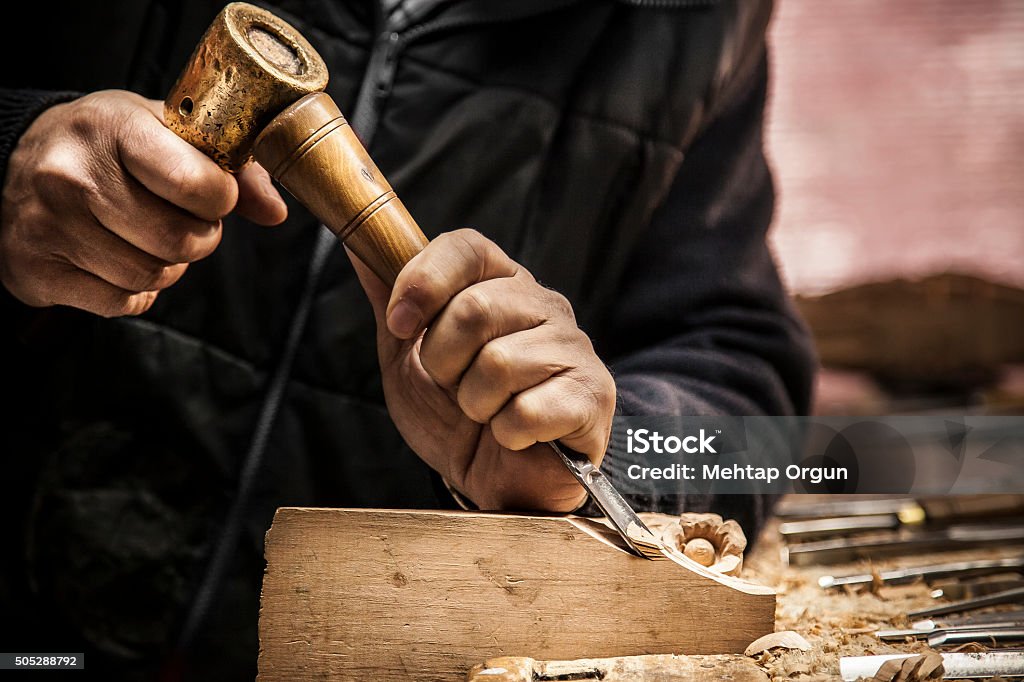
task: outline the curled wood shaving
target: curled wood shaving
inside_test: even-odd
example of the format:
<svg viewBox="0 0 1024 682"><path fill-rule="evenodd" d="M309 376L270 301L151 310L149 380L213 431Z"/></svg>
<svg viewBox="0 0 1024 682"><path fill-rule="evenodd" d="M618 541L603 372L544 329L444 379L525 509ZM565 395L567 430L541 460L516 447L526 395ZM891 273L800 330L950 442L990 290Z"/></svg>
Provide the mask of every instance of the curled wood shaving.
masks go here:
<svg viewBox="0 0 1024 682"><path fill-rule="evenodd" d="M755 656L760 653L776 648L793 649L798 649L802 651L808 651L812 648L809 642L799 634L793 631L781 631L768 634L754 641L745 649L744 654L748 656Z"/></svg>
<svg viewBox="0 0 1024 682"><path fill-rule="evenodd" d="M668 525L662 529L662 540L665 544L678 550L714 571L727 575L738 576L742 568L743 554L747 544L747 540L739 524L733 520L723 520L720 515L709 513L684 513L679 516L677 523ZM687 543L699 540L700 550L687 552ZM705 541L710 544L713 556L703 558L708 549Z"/></svg>

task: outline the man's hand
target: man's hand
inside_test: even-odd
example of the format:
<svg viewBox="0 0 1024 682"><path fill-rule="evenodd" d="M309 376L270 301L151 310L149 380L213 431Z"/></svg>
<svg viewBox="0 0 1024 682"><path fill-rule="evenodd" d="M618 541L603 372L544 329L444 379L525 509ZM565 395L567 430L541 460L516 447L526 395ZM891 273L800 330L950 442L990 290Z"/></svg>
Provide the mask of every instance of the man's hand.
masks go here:
<svg viewBox="0 0 1024 682"><path fill-rule="evenodd" d="M141 314L151 306L159 291L179 280L189 264L210 254L221 240L221 218L233 210L260 224L271 225L284 221L287 209L263 168L252 163L235 178L166 128L162 121L162 104L125 91L104 91L49 108L31 124L12 153L0 203L0 282L16 297L30 306L69 305L105 316Z"/></svg>
<svg viewBox="0 0 1024 682"><path fill-rule="evenodd" d="M461 230L439 236L405 266L391 291L356 258L350 254L377 317L378 345L385 395L391 417L411 449L482 509L515 509L574 510L585 498L585 493L544 442L556 439L600 462L608 443L615 404L615 385L608 370L595 353L588 337L578 327L568 300L540 284L492 242L473 230Z"/></svg>

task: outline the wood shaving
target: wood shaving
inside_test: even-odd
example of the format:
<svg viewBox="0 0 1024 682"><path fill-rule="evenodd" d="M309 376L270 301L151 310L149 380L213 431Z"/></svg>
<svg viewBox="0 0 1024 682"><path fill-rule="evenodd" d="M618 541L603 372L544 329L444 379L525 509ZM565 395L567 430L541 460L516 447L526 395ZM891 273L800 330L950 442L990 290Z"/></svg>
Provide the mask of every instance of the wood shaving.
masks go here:
<svg viewBox="0 0 1024 682"><path fill-rule="evenodd" d="M662 528L661 539L667 545L678 550L712 570L726 575L739 576L742 569L743 553L747 545L747 540L740 525L734 520L723 520L720 515L711 513L683 513L678 517L677 522ZM700 550L687 552L689 542L699 541ZM709 548L713 551L712 556L703 557Z"/></svg>
<svg viewBox="0 0 1024 682"><path fill-rule="evenodd" d="M810 651L812 648L811 644L801 635L793 631L781 631L768 634L759 638L753 642L745 649L744 654L748 656L756 656L757 654L778 648L787 649L797 649L803 651Z"/></svg>

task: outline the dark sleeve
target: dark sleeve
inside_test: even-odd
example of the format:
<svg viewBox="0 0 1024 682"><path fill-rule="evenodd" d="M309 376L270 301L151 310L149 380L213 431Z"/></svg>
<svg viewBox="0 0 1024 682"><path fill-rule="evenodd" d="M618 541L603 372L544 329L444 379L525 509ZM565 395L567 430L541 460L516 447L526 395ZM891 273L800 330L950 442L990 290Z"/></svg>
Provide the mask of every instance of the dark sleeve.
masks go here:
<svg viewBox="0 0 1024 682"><path fill-rule="evenodd" d="M604 352L618 387L619 414L633 416L739 416L807 414L815 362L812 344L781 283L766 237L773 210L773 189L761 142L767 78L766 58L762 60L689 148L665 201L633 255L612 312L611 337L617 344ZM667 495L660 491L631 497L637 508L676 514L681 511L713 511L738 520L752 537L771 510L771 500L761 496L701 496ZM625 434L616 428L602 469L614 480L624 479L626 468L643 457L625 453Z"/></svg>
<svg viewBox="0 0 1024 682"><path fill-rule="evenodd" d="M0 189L5 185L9 159L21 136L39 114L49 107L79 97L80 93L0 88ZM22 305L0 285L0 319L7 320L6 313L17 309Z"/></svg>

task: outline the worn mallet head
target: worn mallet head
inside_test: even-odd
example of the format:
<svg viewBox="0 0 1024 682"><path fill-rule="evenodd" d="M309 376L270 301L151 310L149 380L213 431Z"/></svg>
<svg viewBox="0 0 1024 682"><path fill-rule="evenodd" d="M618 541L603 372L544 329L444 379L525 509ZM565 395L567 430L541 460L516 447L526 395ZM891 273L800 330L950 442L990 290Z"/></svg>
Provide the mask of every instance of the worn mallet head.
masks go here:
<svg viewBox="0 0 1024 682"><path fill-rule="evenodd" d="M236 2L226 6L215 19L194 51L189 62L165 101L165 122L172 131L209 156L227 171L236 172L250 159L255 138L278 113L307 94L323 91L328 81L327 68L322 58L299 32L287 23L264 9L246 3Z"/></svg>
<svg viewBox="0 0 1024 682"><path fill-rule="evenodd" d="M214 19L165 102L165 121L169 128L231 173L240 170L252 156L384 281L393 284L402 267L426 246L427 239L364 148L331 98L323 92L329 75L323 60L296 29L267 11L244 3L231 3Z"/></svg>

